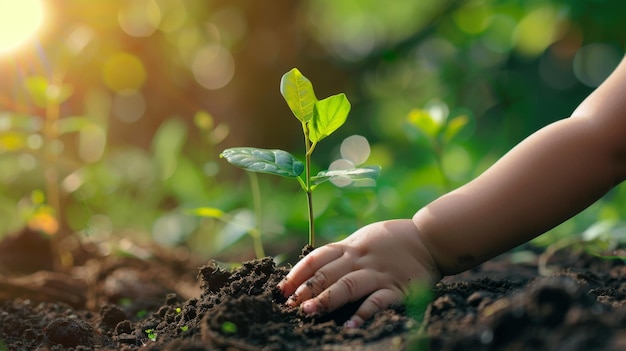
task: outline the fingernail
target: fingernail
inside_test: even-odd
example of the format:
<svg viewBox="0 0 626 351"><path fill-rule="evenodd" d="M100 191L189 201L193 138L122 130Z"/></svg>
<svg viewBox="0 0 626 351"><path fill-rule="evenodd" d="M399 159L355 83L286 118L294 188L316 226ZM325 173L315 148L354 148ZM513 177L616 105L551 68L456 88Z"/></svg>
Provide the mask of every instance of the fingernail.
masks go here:
<svg viewBox="0 0 626 351"><path fill-rule="evenodd" d="M317 312L318 308L318 304L315 302L310 300L308 301L307 301L302 304L302 309L304 313L311 314Z"/></svg>
<svg viewBox="0 0 626 351"><path fill-rule="evenodd" d="M361 318L357 316L354 316L344 323L344 327L347 328L359 328L364 322Z"/></svg>
<svg viewBox="0 0 626 351"><path fill-rule="evenodd" d="M290 295L292 296L289 296L286 302L285 302L288 306L293 307L297 305L296 297L294 295Z"/></svg>
<svg viewBox="0 0 626 351"><path fill-rule="evenodd" d="M350 319L344 323L344 327L347 328L357 328L358 326L356 321L352 319Z"/></svg>

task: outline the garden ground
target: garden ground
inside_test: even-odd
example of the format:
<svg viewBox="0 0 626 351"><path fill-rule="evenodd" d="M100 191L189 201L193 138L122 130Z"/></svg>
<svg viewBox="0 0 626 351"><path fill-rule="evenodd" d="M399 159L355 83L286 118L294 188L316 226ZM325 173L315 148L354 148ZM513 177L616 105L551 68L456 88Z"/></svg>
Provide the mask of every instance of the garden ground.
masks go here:
<svg viewBox="0 0 626 351"><path fill-rule="evenodd" d="M276 267L270 258L245 262L234 270L223 268L215 262L199 262L182 250L152 248L143 250L145 257L99 254L95 247L77 241L69 251L72 265L64 270L54 270L54 255L47 240L36 233L25 231L0 241L0 350L363 350L626 350L626 267L623 260L596 257L581 250L563 250L547 253L530 248L498 257L462 274L446 278L434 288L423 304L414 304L380 313L360 329L343 329L341 325L355 309L350 305L331 315L315 318L302 315L297 309L287 307L275 287L288 270L284 267Z"/></svg>

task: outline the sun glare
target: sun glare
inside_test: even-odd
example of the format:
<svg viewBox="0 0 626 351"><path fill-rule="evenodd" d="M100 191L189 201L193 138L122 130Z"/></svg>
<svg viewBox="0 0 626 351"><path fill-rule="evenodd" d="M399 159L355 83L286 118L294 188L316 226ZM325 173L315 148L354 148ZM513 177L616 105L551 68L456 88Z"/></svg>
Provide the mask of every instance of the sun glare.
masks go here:
<svg viewBox="0 0 626 351"><path fill-rule="evenodd" d="M44 10L42 0L0 0L0 54L5 54L16 50L21 46L28 42L36 33L43 24L44 16Z"/></svg>

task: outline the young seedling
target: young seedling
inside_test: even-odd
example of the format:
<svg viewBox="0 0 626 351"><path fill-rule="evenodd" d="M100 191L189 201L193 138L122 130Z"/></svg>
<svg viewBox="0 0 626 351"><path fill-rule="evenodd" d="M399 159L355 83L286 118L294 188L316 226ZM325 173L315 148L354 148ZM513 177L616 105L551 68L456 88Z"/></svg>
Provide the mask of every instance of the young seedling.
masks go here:
<svg viewBox="0 0 626 351"><path fill-rule="evenodd" d="M232 322L228 321L226 321L222 323L221 328L223 333L228 334L233 334L237 333L238 328L236 324Z"/></svg>
<svg viewBox="0 0 626 351"><path fill-rule="evenodd" d="M315 243L314 217L312 192L318 185L334 178L341 178L355 180L376 178L380 172L380 167L368 167L338 170L329 170L321 171L314 176L311 175L311 155L319 142L330 135L344 124L350 111L351 106L346 96L342 93L318 100L314 92L312 84L299 70L294 68L283 75L280 84L280 91L293 114L301 123L304 136L305 150L304 163L288 152L276 149L263 149L251 147L239 147L226 149L219 155L230 163L247 171L272 174L297 179L307 197L309 230L308 246L314 247Z"/></svg>
<svg viewBox="0 0 626 351"><path fill-rule="evenodd" d="M430 145L436 161L437 167L441 176L443 185L447 190L451 190L451 181L444 167L443 159L444 155L444 150L458 133L466 126L470 118L466 115L459 115L451 119L448 119L447 107L443 108L438 104L433 104L430 109L413 109L409 114L407 118L408 123L419 131L428 141Z"/></svg>
<svg viewBox="0 0 626 351"><path fill-rule="evenodd" d="M146 329L145 332L149 340L153 341L154 343L157 339L157 333L152 329Z"/></svg>

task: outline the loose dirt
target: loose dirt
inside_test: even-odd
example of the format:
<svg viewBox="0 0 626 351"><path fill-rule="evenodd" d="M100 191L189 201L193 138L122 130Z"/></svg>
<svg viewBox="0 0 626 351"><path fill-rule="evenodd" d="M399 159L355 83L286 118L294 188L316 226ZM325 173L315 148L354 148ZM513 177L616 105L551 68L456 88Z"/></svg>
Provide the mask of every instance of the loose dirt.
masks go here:
<svg viewBox="0 0 626 351"><path fill-rule="evenodd" d="M532 248L501 256L462 274L446 278L416 302L380 313L359 329L344 329L341 324L355 311L358 302L326 316L311 317L285 305L275 286L288 271L288 267L277 267L271 258L248 261L230 270L215 262L197 262L185 251L152 248L144 258L99 254L95 248L77 242L71 249L72 266L54 270L53 253L47 240L38 234L25 231L0 241L0 350L346 350L626 350L626 267L623 260L595 257L580 249L558 251L545 260L545 253Z"/></svg>

